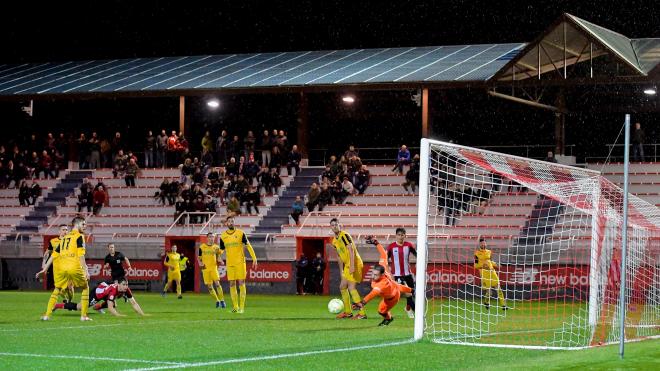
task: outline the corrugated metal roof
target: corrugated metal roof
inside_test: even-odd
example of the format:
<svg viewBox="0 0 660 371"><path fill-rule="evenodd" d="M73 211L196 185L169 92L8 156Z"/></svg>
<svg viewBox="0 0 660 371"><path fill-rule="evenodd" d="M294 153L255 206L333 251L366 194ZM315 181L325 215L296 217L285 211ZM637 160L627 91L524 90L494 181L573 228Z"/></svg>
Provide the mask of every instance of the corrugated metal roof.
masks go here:
<svg viewBox="0 0 660 371"><path fill-rule="evenodd" d="M485 81L493 75L525 45L518 44L495 44L347 50L241 54L80 61L0 66L0 95L83 94L87 93L172 92L174 96L177 90L291 87L387 84L403 82L410 83L465 81Z"/></svg>

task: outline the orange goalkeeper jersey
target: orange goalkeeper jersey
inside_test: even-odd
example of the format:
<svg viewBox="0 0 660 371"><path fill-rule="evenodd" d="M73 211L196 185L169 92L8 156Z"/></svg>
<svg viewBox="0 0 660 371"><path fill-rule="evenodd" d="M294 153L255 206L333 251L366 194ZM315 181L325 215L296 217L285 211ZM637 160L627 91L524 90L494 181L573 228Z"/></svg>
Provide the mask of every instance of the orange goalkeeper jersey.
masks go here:
<svg viewBox="0 0 660 371"><path fill-rule="evenodd" d="M399 298L398 297L401 292L410 293L412 292L412 289L406 286L398 284L386 276L381 276L380 279L371 282L372 290L364 299L365 302L368 302L378 296L382 297L386 300L389 300L395 297Z"/></svg>

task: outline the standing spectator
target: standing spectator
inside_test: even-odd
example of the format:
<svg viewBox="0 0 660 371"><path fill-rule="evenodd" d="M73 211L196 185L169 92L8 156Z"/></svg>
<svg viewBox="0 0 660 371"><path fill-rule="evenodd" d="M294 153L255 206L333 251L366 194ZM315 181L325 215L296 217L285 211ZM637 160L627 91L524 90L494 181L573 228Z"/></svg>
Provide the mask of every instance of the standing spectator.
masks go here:
<svg viewBox="0 0 660 371"><path fill-rule="evenodd" d="M271 159L271 150L273 146L273 142L269 134L268 130L264 130L260 143L259 148L261 151L262 160L261 164L264 166L269 166Z"/></svg>
<svg viewBox="0 0 660 371"><path fill-rule="evenodd" d="M248 131L247 135L244 139L243 143L244 143L245 154L246 158L249 158L250 154L254 152L255 148L256 138L253 133L253 131Z"/></svg>
<svg viewBox="0 0 660 371"><path fill-rule="evenodd" d="M135 178L137 177L139 171L139 167L136 162L134 158L131 158L125 170L125 182L127 187L134 187L136 186L135 182Z"/></svg>
<svg viewBox="0 0 660 371"><path fill-rule="evenodd" d="M113 156L117 154L119 151L124 149L124 146L123 141L121 137L121 133L120 132L116 132L111 144Z"/></svg>
<svg viewBox="0 0 660 371"><path fill-rule="evenodd" d="M4 189L8 187L9 181L9 175L3 161L0 160L0 189Z"/></svg>
<svg viewBox="0 0 660 371"><path fill-rule="evenodd" d="M25 180L21 181L19 188L18 186L19 192L18 197L20 206L29 206L30 204L29 200L30 196L30 189Z"/></svg>
<svg viewBox="0 0 660 371"><path fill-rule="evenodd" d="M312 276L313 286L314 284L313 293L316 295L323 295L323 282L324 274L326 263L322 256L321 252L317 252L315 257L312 261L311 266Z"/></svg>
<svg viewBox="0 0 660 371"><path fill-rule="evenodd" d="M288 139L284 131L283 130L279 130L278 134L275 140L275 143L281 153L286 153L286 152L288 148Z"/></svg>
<svg viewBox="0 0 660 371"><path fill-rule="evenodd" d="M101 154L102 162L101 166L107 168L111 168L112 166L111 147L110 142L106 139L104 138L100 140L99 146Z"/></svg>
<svg viewBox="0 0 660 371"><path fill-rule="evenodd" d="M42 194L42 190L40 185L34 180L33 179L30 189L31 205L35 205L37 198L41 196Z"/></svg>
<svg viewBox="0 0 660 371"><path fill-rule="evenodd" d="M39 165L35 173L34 177L38 179L41 172L44 174L44 179L47 179L50 174L51 178L55 178L55 176L51 173L52 159L47 150L43 150L40 158L39 159Z"/></svg>
<svg viewBox="0 0 660 371"><path fill-rule="evenodd" d="M290 214L291 218L295 221L296 225L300 225L299 219L302 214L303 214L304 210L304 204L300 196L296 196L294 203L292 205L292 210Z"/></svg>
<svg viewBox="0 0 660 371"><path fill-rule="evenodd" d="M283 162L283 157L281 152L278 146L274 146L272 149L271 156L271 160L269 164L269 168L272 169L277 169L277 174L281 173L280 172L280 169Z"/></svg>
<svg viewBox="0 0 660 371"><path fill-rule="evenodd" d="M126 169L128 158L125 154L124 156L123 150L119 150L116 155L113 162L113 175L116 179L119 176L123 176L124 172Z"/></svg>
<svg viewBox="0 0 660 371"><path fill-rule="evenodd" d="M93 211L92 211L94 215L98 215L100 212L106 201L106 194L105 190L103 186L100 186L95 189L93 193Z"/></svg>
<svg viewBox="0 0 660 371"><path fill-rule="evenodd" d="M639 161L644 162L645 160L643 146L646 140L644 131L641 128L641 123L636 121L634 130L632 134L632 138L631 143L632 141L633 155L633 161Z"/></svg>
<svg viewBox="0 0 660 371"><path fill-rule="evenodd" d="M346 151L345 152L343 156L347 159L351 159L352 157L356 157L358 156L358 152L355 148L354 145L349 145L349 149Z"/></svg>
<svg viewBox="0 0 660 371"><path fill-rule="evenodd" d="M243 149L242 143L238 135L234 135L229 145L229 149L230 155L236 158L240 159L241 155L242 155Z"/></svg>
<svg viewBox="0 0 660 371"><path fill-rule="evenodd" d="M209 152L209 153L213 151L213 141L210 134L210 131L207 130L204 136L201 141L202 151L203 153L204 151Z"/></svg>
<svg viewBox="0 0 660 371"><path fill-rule="evenodd" d="M156 166L164 168L166 167L166 156L168 144L168 137L164 128L160 134L157 138L156 145Z"/></svg>
<svg viewBox="0 0 660 371"><path fill-rule="evenodd" d="M177 165L177 156L179 148L178 141L178 137L175 130L172 130L170 135L167 140L167 144L166 159L167 167L173 167Z"/></svg>
<svg viewBox="0 0 660 371"><path fill-rule="evenodd" d="M274 195L278 194L279 189L282 185L282 181L280 177L278 169L273 168L271 171L270 177L272 194Z"/></svg>
<svg viewBox="0 0 660 371"><path fill-rule="evenodd" d="M215 148L217 152L217 164L220 166L224 166L227 161L228 161L229 157L229 141L228 134L226 130L222 130L221 134L216 141L216 144Z"/></svg>
<svg viewBox="0 0 660 371"><path fill-rule="evenodd" d="M250 156L250 157L249 161L245 165L243 171L243 173L249 185L253 185L253 182L259 173L260 169L258 164L255 161L253 156Z"/></svg>
<svg viewBox="0 0 660 371"><path fill-rule="evenodd" d="M270 171L267 166L263 165L259 173L257 175L258 187L263 187L265 195L266 194L272 193L271 186L271 182Z"/></svg>
<svg viewBox="0 0 660 371"><path fill-rule="evenodd" d="M156 138L151 130L149 130L145 139L145 160L144 164L145 168L151 168L155 167L154 160L154 151L156 148Z"/></svg>
<svg viewBox="0 0 660 371"><path fill-rule="evenodd" d="M401 176L403 173L403 166L410 163L411 157L410 151L408 150L406 145L402 145L397 155L397 162L395 166L392 170L393 172L398 169L398 172Z"/></svg>
<svg viewBox="0 0 660 371"><path fill-rule="evenodd" d="M297 176L300 172L300 163L302 159L302 156L298 149L297 145L293 145L291 150L288 155L287 168L288 175L291 176L291 170L293 167L296 171Z"/></svg>
<svg viewBox="0 0 660 371"><path fill-rule="evenodd" d="M111 269L111 279L114 283L125 279L126 271L131 269L131 265L129 260L121 252L115 251L115 245L111 242L107 247L109 253L105 256L103 269L107 269L108 265ZM125 261L126 265L126 270L125 270L123 265Z"/></svg>
<svg viewBox="0 0 660 371"><path fill-rule="evenodd" d="M415 155L411 165L405 176L405 182L402 184L407 194L409 192L408 188L410 185L412 194L414 194L416 186L419 182L420 168L420 160L419 155Z"/></svg>
<svg viewBox="0 0 660 371"><path fill-rule="evenodd" d="M315 208L319 203L320 188L319 188L317 183L312 183L307 195L307 203L306 205L309 211L310 212L314 211Z"/></svg>
<svg viewBox="0 0 660 371"><path fill-rule="evenodd" d="M355 176L355 182L354 186L356 190L357 190L359 194L363 194L370 183L370 173L366 165L362 165L360 169Z"/></svg>
<svg viewBox="0 0 660 371"><path fill-rule="evenodd" d="M81 212L82 208L87 208L87 213L91 212L92 208L93 198L92 186L89 182L89 179L85 178L80 188L80 194L79 192L77 207L78 205L77 212Z"/></svg>
<svg viewBox="0 0 660 371"><path fill-rule="evenodd" d="M552 151L548 151L547 153L547 157L544 160L544 161L553 163L557 163L558 162L555 157L553 152ZM501 184L501 180L500 178L500 182Z"/></svg>
<svg viewBox="0 0 660 371"><path fill-rule="evenodd" d="M90 158L89 164L91 169L97 169L101 167L101 152L100 141L97 132L93 132L91 137L88 143L89 144Z"/></svg>
<svg viewBox="0 0 660 371"><path fill-rule="evenodd" d="M238 175L239 168L239 164L236 162L236 158L232 157L231 157L226 165L226 175L232 177L236 175Z"/></svg>
<svg viewBox="0 0 660 371"><path fill-rule="evenodd" d="M54 178L58 178L60 169L64 167L64 164L65 160L63 156L59 151L60 150L54 150L52 157L51 155L51 160L49 172L51 177Z"/></svg>
<svg viewBox="0 0 660 371"><path fill-rule="evenodd" d="M309 261L305 255L301 254L300 258L295 262L296 270L297 295L304 295L306 294L304 289L306 280L309 275Z"/></svg>

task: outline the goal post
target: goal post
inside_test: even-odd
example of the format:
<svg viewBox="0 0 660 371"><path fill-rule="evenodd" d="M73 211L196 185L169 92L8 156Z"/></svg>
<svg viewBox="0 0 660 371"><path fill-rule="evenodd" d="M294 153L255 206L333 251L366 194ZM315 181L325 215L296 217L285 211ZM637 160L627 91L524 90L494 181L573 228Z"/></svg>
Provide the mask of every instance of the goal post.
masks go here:
<svg viewBox="0 0 660 371"><path fill-rule="evenodd" d="M623 219L623 191L596 171L488 151L424 138L420 146L420 192L418 210L415 325L413 337L417 340L425 337L434 342L489 346L553 349L579 348L619 341L620 311L625 310L626 339L660 336L660 310L658 281L660 276L660 213L657 207L635 196L630 196L627 251L622 257ZM619 297L622 258L626 260L625 275L627 284L623 302Z"/></svg>

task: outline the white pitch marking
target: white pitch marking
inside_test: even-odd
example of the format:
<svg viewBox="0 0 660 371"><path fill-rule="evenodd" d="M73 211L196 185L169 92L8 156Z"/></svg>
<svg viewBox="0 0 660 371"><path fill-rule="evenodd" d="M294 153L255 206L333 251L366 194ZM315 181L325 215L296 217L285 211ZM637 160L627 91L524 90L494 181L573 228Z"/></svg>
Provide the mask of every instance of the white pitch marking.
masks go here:
<svg viewBox="0 0 660 371"><path fill-rule="evenodd" d="M70 329L74 329L83 328L87 329L89 328L112 327L120 326L123 324L116 324L94 325L87 326L83 325L77 326L73 326L51 327L46 327L24 328L0 329L0 332L13 332L36 331L60 330Z"/></svg>
<svg viewBox="0 0 660 371"><path fill-rule="evenodd" d="M215 361L189 363L185 363L169 366L158 366L146 368L132 369L132 371L139 371L156 370L180 368L185 368L200 367L229 364L280 359L331 353L379 348L414 343L414 339L407 339L409 340L360 346L329 349L313 351L290 353L279 354L260 356L228 359Z"/></svg>
<svg viewBox="0 0 660 371"><path fill-rule="evenodd" d="M138 359L127 359L119 358L83 356L76 355L54 354L42 354L24 353L20 353L0 352L0 356L26 357L27 358L44 358L67 359L75 359L95 361L101 360L102 361L124 362L133 363L160 364L165 365L171 365L176 368L178 364L179 365L183 364L175 362L159 361L154 361Z"/></svg>

